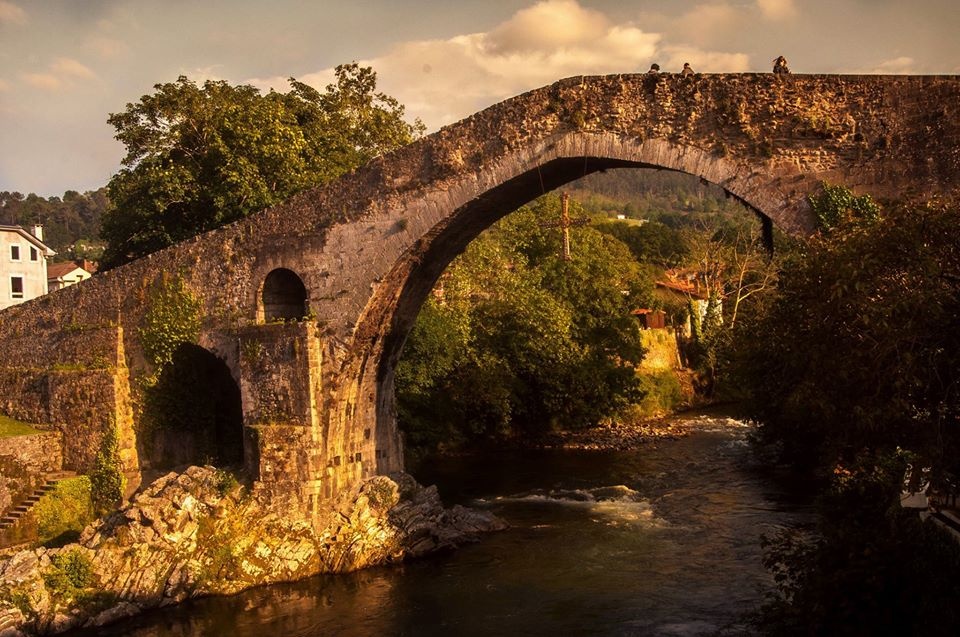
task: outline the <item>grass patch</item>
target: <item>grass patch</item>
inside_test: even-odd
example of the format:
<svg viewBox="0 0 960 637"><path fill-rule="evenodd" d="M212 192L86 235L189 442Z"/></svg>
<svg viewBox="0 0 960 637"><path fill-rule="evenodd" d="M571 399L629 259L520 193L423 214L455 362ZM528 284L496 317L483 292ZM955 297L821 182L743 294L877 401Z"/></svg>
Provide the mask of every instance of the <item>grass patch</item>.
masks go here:
<svg viewBox="0 0 960 637"><path fill-rule="evenodd" d="M61 546L76 540L84 527L94 520L94 514L91 499L91 480L86 475L59 481L51 492L43 496L34 507L32 512L35 516L37 521L38 540L47 547Z"/></svg>
<svg viewBox="0 0 960 637"><path fill-rule="evenodd" d="M14 419L6 416L0 415L0 438L38 434L43 432L26 423Z"/></svg>

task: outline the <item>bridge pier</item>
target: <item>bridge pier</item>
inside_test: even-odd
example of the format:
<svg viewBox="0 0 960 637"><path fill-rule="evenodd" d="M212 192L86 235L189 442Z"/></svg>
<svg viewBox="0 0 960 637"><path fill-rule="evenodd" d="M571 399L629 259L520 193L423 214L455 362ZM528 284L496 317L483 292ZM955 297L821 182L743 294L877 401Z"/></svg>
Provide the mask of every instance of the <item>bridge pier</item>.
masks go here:
<svg viewBox="0 0 960 637"><path fill-rule="evenodd" d="M240 328L237 333L239 381L241 391L244 435L244 462L247 473L254 481L258 492L270 496L277 506L315 514L321 510L326 483L325 470L329 461L322 428L321 398L322 356L316 325L311 322L277 322Z"/></svg>

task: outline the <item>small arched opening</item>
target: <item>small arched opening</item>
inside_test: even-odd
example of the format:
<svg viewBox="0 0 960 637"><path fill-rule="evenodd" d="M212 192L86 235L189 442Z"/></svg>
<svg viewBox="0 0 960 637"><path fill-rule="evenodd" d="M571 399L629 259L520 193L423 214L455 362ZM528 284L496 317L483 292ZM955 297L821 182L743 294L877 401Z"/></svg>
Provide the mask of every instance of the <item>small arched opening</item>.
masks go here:
<svg viewBox="0 0 960 637"><path fill-rule="evenodd" d="M307 313L307 295L305 285L299 276L291 270L284 268L279 268L270 272L265 279L262 292L262 301L263 313L265 322L302 319Z"/></svg>
<svg viewBox="0 0 960 637"><path fill-rule="evenodd" d="M221 467L242 465L243 459L243 433L241 393L226 363L209 351L196 345L184 343L175 350L171 362L163 368L155 384L146 391L144 413L147 426L141 457L146 458L152 469L167 469L188 464L214 464Z"/></svg>

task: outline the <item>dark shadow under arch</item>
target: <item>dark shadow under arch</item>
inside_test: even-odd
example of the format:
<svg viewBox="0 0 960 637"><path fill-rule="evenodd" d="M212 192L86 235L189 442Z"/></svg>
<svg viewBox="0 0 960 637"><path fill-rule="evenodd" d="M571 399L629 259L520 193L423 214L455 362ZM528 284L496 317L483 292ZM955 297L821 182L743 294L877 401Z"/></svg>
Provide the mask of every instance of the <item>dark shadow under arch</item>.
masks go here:
<svg viewBox="0 0 960 637"><path fill-rule="evenodd" d="M295 320L303 318L307 313L307 292L302 280L297 274L287 268L279 268L270 272L264 280L262 295L262 303L265 323L280 320Z"/></svg>
<svg viewBox="0 0 960 637"><path fill-rule="evenodd" d="M243 463L243 437L241 396L240 391L224 361L205 349L185 342L177 348L170 363L162 369L156 384L145 391L144 419L147 426L140 456L154 469L167 469L187 464L203 464L212 463L218 466L237 466Z"/></svg>

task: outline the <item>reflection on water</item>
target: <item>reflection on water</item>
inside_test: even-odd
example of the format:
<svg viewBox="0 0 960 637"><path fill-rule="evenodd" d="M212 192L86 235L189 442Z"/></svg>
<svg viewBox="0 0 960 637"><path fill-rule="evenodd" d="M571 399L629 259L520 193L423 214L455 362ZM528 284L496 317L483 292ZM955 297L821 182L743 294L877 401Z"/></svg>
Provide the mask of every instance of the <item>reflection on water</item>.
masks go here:
<svg viewBox="0 0 960 637"><path fill-rule="evenodd" d="M161 610L83 635L134 635L140 637L203 635L257 636L370 635L701 635L742 632L738 616L755 606L771 583L760 562L759 535L806 521L802 496L792 495L749 466L748 427L733 420L700 418L690 421L691 435L680 440L662 441L635 452L584 452L554 451L488 454L439 460L417 471L421 482L439 484L444 500L489 508L509 521L512 527L455 552L408 564L257 589L229 598L208 598Z"/></svg>

